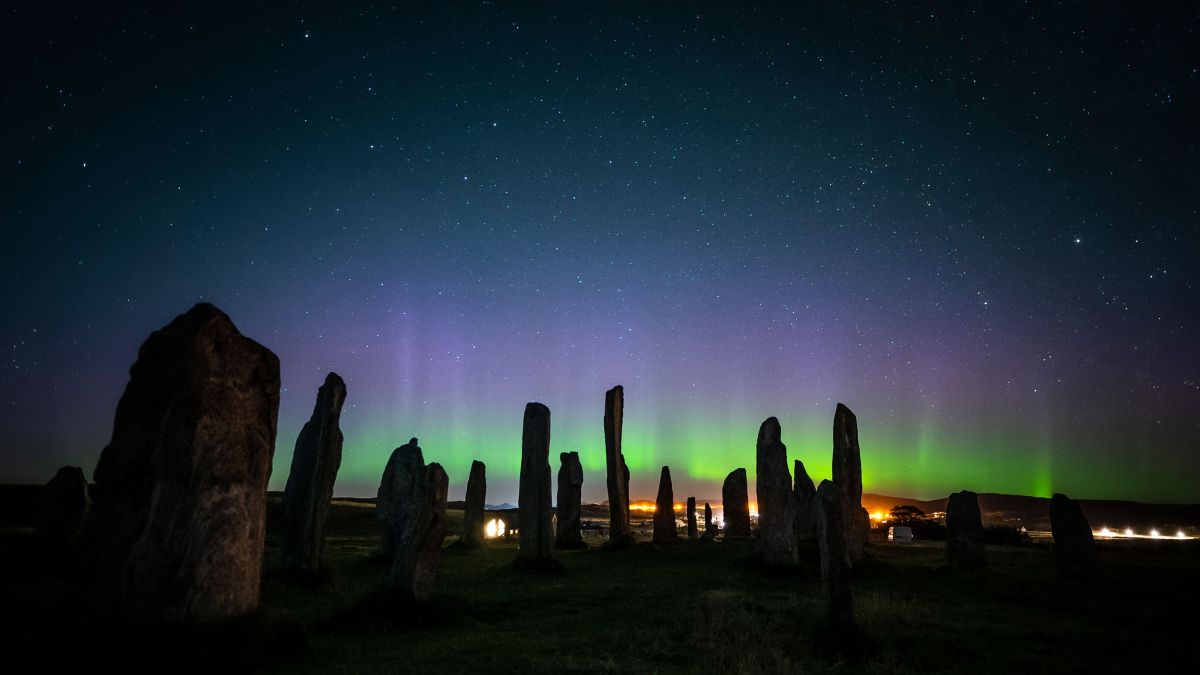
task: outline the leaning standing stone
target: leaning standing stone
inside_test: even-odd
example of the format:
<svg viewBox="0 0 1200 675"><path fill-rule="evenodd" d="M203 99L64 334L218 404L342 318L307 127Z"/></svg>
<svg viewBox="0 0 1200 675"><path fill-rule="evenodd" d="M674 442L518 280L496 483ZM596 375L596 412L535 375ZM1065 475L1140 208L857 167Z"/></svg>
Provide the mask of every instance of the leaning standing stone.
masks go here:
<svg viewBox="0 0 1200 675"><path fill-rule="evenodd" d="M962 570L977 570L987 566L985 548L983 538L984 534L977 494L966 490L949 495L946 514L948 563L953 567Z"/></svg>
<svg viewBox="0 0 1200 675"><path fill-rule="evenodd" d="M815 495L816 489L803 464L799 459L794 461L794 488L793 492L794 512L794 529L796 538L800 541L811 540L816 537L815 503Z"/></svg>
<svg viewBox="0 0 1200 675"><path fill-rule="evenodd" d="M686 512L687 516L687 535L689 539L695 539L698 535L696 512L696 499L690 496L687 500Z"/></svg>
<svg viewBox="0 0 1200 675"><path fill-rule="evenodd" d="M584 478L578 452L560 452L560 469L558 475L557 508L558 517L555 543L557 547L566 549L587 547L582 538L581 521L581 489Z"/></svg>
<svg viewBox="0 0 1200 675"><path fill-rule="evenodd" d="M610 547L620 548L633 543L629 521L628 469L622 451L623 387L619 385L607 391L605 398L604 428L606 455L607 485L610 515L609 542Z"/></svg>
<svg viewBox="0 0 1200 675"><path fill-rule="evenodd" d="M782 443L780 424L774 416L764 421L760 426L756 447L757 465L757 489L759 518L758 537L755 544L755 557L767 565L790 565L798 563L797 555L792 504L792 479L788 470L786 446Z"/></svg>
<svg viewBox="0 0 1200 675"><path fill-rule="evenodd" d="M38 531L38 537L43 543L53 546L62 546L74 543L85 524L91 505L88 485L82 469L78 467L64 466L57 471L55 476L45 485L44 504Z"/></svg>
<svg viewBox="0 0 1200 675"><path fill-rule="evenodd" d="M654 518L653 541L658 542L673 542L677 540L676 520L674 510L673 489L669 467L663 465L660 476L660 483L656 500L656 506Z"/></svg>
<svg viewBox="0 0 1200 675"><path fill-rule="evenodd" d="M745 468L738 468L731 472L725 479L722 490L722 501L725 538L749 538L751 534L747 480L747 473Z"/></svg>
<svg viewBox="0 0 1200 675"><path fill-rule="evenodd" d="M486 467L484 463L478 460L473 460L467 485L465 499L463 545L470 547L478 547L483 543L485 526L486 473Z"/></svg>
<svg viewBox="0 0 1200 675"><path fill-rule="evenodd" d="M861 505L862 487L861 458L856 417L851 410L839 402L836 408L833 429L833 481L838 490L844 514L843 521L847 538L847 544L851 561L856 562L861 559L869 530L869 518Z"/></svg>
<svg viewBox="0 0 1200 675"><path fill-rule="evenodd" d="M397 544L392 570L392 584L406 595L418 600L426 600L431 594L441 556L441 549L448 526L446 511L448 477L440 464L431 463L421 469L414 488L403 530L396 533Z"/></svg>
<svg viewBox="0 0 1200 675"><path fill-rule="evenodd" d="M552 521L553 517L551 495L551 469L548 461L551 425L549 408L540 403L532 402L527 404L524 415L518 506L519 538L518 562L539 564L553 560L554 533Z"/></svg>
<svg viewBox="0 0 1200 675"><path fill-rule="evenodd" d="M382 526L381 553L385 556L396 556L399 538L411 525L419 508L425 468L422 452L415 437L408 443L395 449L389 458L377 493L376 510L377 517Z"/></svg>
<svg viewBox="0 0 1200 675"><path fill-rule="evenodd" d="M835 625L846 625L853 622L852 568L846 542L845 515L840 491L829 481L822 481L817 491L815 501L818 541L820 552L821 572L825 587L828 620Z"/></svg>
<svg viewBox="0 0 1200 675"><path fill-rule="evenodd" d="M111 441L102 453L95 471L96 496L87 536L94 565L89 595L106 613L149 622L186 623L216 621L250 613L258 608L264 543L267 488L275 442L280 383L278 358L266 348L241 335L228 316L210 304L199 304L147 338L130 373L130 380L117 407Z"/></svg>
<svg viewBox="0 0 1200 675"><path fill-rule="evenodd" d="M1052 497L1050 507L1051 526L1055 547L1056 564L1059 577L1068 578L1086 579L1095 575L1098 569L1098 552L1090 524L1075 501L1060 493L1055 493Z"/></svg>
<svg viewBox="0 0 1200 675"><path fill-rule="evenodd" d="M330 372L319 390L313 413L297 438L283 499L284 523L279 545L284 569L297 572L314 573L321 567L325 536L325 526L342 453L343 435L339 427L340 414L346 397L346 388L342 379L335 373Z"/></svg>

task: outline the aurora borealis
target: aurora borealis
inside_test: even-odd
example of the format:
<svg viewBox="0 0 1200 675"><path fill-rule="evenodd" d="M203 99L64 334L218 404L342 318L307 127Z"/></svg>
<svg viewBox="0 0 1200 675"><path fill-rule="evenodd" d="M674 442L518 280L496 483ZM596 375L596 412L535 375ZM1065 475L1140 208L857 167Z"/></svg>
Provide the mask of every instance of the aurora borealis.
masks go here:
<svg viewBox="0 0 1200 675"><path fill-rule="evenodd" d="M1166 502L1200 502L1200 304L1195 283L1200 209L1196 119L1200 60L1195 9L1086 4L976 8L838 3L823 9L621 5L341 9L330 7L188 9L6 9L6 54L22 77L4 93L3 245L0 249L0 482L45 482L61 464L81 465L90 478L140 342L198 300L215 303L282 361L283 388L272 487L282 490L293 445L327 370L346 379L345 451L337 495L373 495L389 451L413 437L450 474L450 499L461 498L472 458L488 463L489 503L515 502L522 410L528 400L552 409L552 452L580 451L586 501L604 500L603 391L625 385L625 447L634 498L652 498L660 466L670 464L677 496L718 499L723 476L740 465L754 473L754 439L763 418L779 416L790 457L802 459L815 479L829 477L833 405L844 401L859 417L866 491L927 499L959 490Z"/></svg>

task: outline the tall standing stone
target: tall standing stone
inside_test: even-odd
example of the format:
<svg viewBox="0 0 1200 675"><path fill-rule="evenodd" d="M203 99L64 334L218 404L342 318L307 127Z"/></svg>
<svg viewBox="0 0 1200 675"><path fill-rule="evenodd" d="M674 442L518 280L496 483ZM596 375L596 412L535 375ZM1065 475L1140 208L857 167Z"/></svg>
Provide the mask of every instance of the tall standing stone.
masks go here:
<svg viewBox="0 0 1200 675"><path fill-rule="evenodd" d="M464 516L464 526L463 545L470 547L477 547L483 544L485 531L486 467L482 461L473 460L466 489Z"/></svg>
<svg viewBox="0 0 1200 675"><path fill-rule="evenodd" d="M551 488L551 469L548 461L551 425L550 410L542 403L532 402L527 404L524 415L518 504L519 542L518 560L524 563L540 563L552 560L554 539Z"/></svg>
<svg viewBox="0 0 1200 675"><path fill-rule="evenodd" d="M745 468L737 468L728 475L723 483L722 494L722 501L725 538L749 538L751 534L747 480L747 473Z"/></svg>
<svg viewBox="0 0 1200 675"><path fill-rule="evenodd" d="M815 539L816 535L815 502L816 489L803 464L799 459L794 461L794 488L793 493L794 515L794 528L795 536L798 541L805 541Z"/></svg>
<svg viewBox="0 0 1200 675"><path fill-rule="evenodd" d="M38 530L38 537L43 543L53 546L62 546L74 543L85 525L91 505L88 484L81 467L65 466L58 470L45 487L42 512Z"/></svg>
<svg viewBox="0 0 1200 675"><path fill-rule="evenodd" d="M816 493L815 505L821 573L824 582L828 620L835 625L849 625L853 620L852 568L845 529L845 511L840 490L831 481L822 481Z"/></svg>
<svg viewBox="0 0 1200 675"><path fill-rule="evenodd" d="M663 465L660 476L660 482L656 499L656 507L654 516L653 541L658 542L674 542L678 538L676 526L672 482L669 467Z"/></svg>
<svg viewBox="0 0 1200 675"><path fill-rule="evenodd" d="M770 565L792 565L798 562L794 527L792 478L788 470L786 446L781 442L781 427L776 417L770 417L760 425L756 446L757 468L756 484L759 516L758 537L755 544L755 556L764 563Z"/></svg>
<svg viewBox="0 0 1200 675"><path fill-rule="evenodd" d="M845 405L838 403L836 408L833 429L833 483L838 489L842 506L845 513L844 522L851 562L858 562L862 557L869 528L869 517L861 506L862 486L861 458L856 417Z"/></svg>
<svg viewBox="0 0 1200 675"><path fill-rule="evenodd" d="M346 386L336 373L330 372L318 392L316 403L310 419L303 427L297 439L283 498L284 523L280 541L280 551L284 569L300 572L313 573L321 567L325 538L325 526L342 453L343 435L339 427L340 414L346 397Z"/></svg>
<svg viewBox="0 0 1200 675"><path fill-rule="evenodd" d="M395 557L400 535L410 527L416 505L420 503L425 467L422 451L416 438L412 438L408 443L395 449L387 462L377 494L376 515L382 527L381 554Z"/></svg>
<svg viewBox="0 0 1200 675"><path fill-rule="evenodd" d="M403 528L395 532L396 546L391 575L393 585L406 595L418 600L427 600L431 593L440 561L442 547L448 526L446 511L448 477L441 465L436 462L420 468L408 500L397 502L396 508L405 511L405 516L397 521L403 523Z"/></svg>
<svg viewBox="0 0 1200 675"><path fill-rule="evenodd" d="M978 570L987 566L984 542L984 533L977 493L966 490L949 495L946 513L947 543L947 551L948 561L951 567L962 570Z"/></svg>
<svg viewBox="0 0 1200 675"><path fill-rule="evenodd" d="M142 345L116 412L111 441L101 454L94 476L97 490L87 535L93 566L89 595L104 612L142 621L180 623L216 621L253 612L258 608L264 543L267 488L275 442L280 383L278 358L268 349L241 335L228 316L210 304L199 304L150 336Z"/></svg>
<svg viewBox="0 0 1200 675"><path fill-rule="evenodd" d="M577 451L560 453L560 469L558 474L557 513L558 517L555 543L558 548L582 548L587 547L582 538L581 521L581 490L584 479L582 466Z"/></svg>
<svg viewBox="0 0 1200 675"><path fill-rule="evenodd" d="M629 497L628 488L629 474L622 450L623 386L617 385L606 392L605 401L604 428L606 455L607 484L610 515L609 546L622 547L633 542L629 521Z"/></svg>
<svg viewBox="0 0 1200 675"><path fill-rule="evenodd" d="M718 534L718 528L714 522L713 513L710 504L706 502L704 508L705 528L703 538L711 540Z"/></svg>
<svg viewBox="0 0 1200 675"><path fill-rule="evenodd" d="M1055 493L1052 497L1050 507L1051 528L1054 541L1057 571L1060 578L1086 579L1095 576L1098 570L1098 552L1090 524L1077 503L1061 493Z"/></svg>
<svg viewBox="0 0 1200 675"><path fill-rule="evenodd" d="M689 539L693 539L697 538L698 534L696 507L696 500L694 496L687 499L686 515L687 513L687 535Z"/></svg>

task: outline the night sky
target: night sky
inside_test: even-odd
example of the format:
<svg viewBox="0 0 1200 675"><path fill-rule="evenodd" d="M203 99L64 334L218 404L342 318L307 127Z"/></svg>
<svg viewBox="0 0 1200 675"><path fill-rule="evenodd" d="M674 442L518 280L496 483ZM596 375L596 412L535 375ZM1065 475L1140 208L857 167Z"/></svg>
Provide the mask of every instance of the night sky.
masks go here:
<svg viewBox="0 0 1200 675"><path fill-rule="evenodd" d="M719 499L721 479L739 465L753 471L757 425L769 415L780 417L785 444L817 480L830 475L831 421L838 400L858 413L867 491L927 498L964 490L1169 502L1200 502L1200 303L1198 299L1200 23L1194 3L987 3L987 7L901 2L830 4L824 10L610 3L377 6L361 12L305 3L288 8L208 5L179 16L169 2L133 9L6 6L0 26L4 53L0 350L0 482L46 482L63 463L93 471L141 341L197 301L210 301L281 358L283 387L272 488L282 489L296 436L329 369L346 378L345 451L337 495L373 495L389 451L413 437L451 476L451 499L461 498L472 457L489 464L489 502L514 501L525 402L544 401L553 411L552 452L579 450L585 471L584 500L604 500L603 392L616 383L626 386L625 439L635 498L652 498L661 464L670 464L677 495Z"/></svg>

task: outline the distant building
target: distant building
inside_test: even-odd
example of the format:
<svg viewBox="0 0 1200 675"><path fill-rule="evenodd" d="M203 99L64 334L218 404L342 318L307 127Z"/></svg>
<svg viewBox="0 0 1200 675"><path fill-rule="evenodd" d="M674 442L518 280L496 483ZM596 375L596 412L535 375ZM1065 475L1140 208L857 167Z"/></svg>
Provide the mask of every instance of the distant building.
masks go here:
<svg viewBox="0 0 1200 675"><path fill-rule="evenodd" d="M905 526L893 526L888 528L888 541L899 543L912 543L914 538L911 527Z"/></svg>

